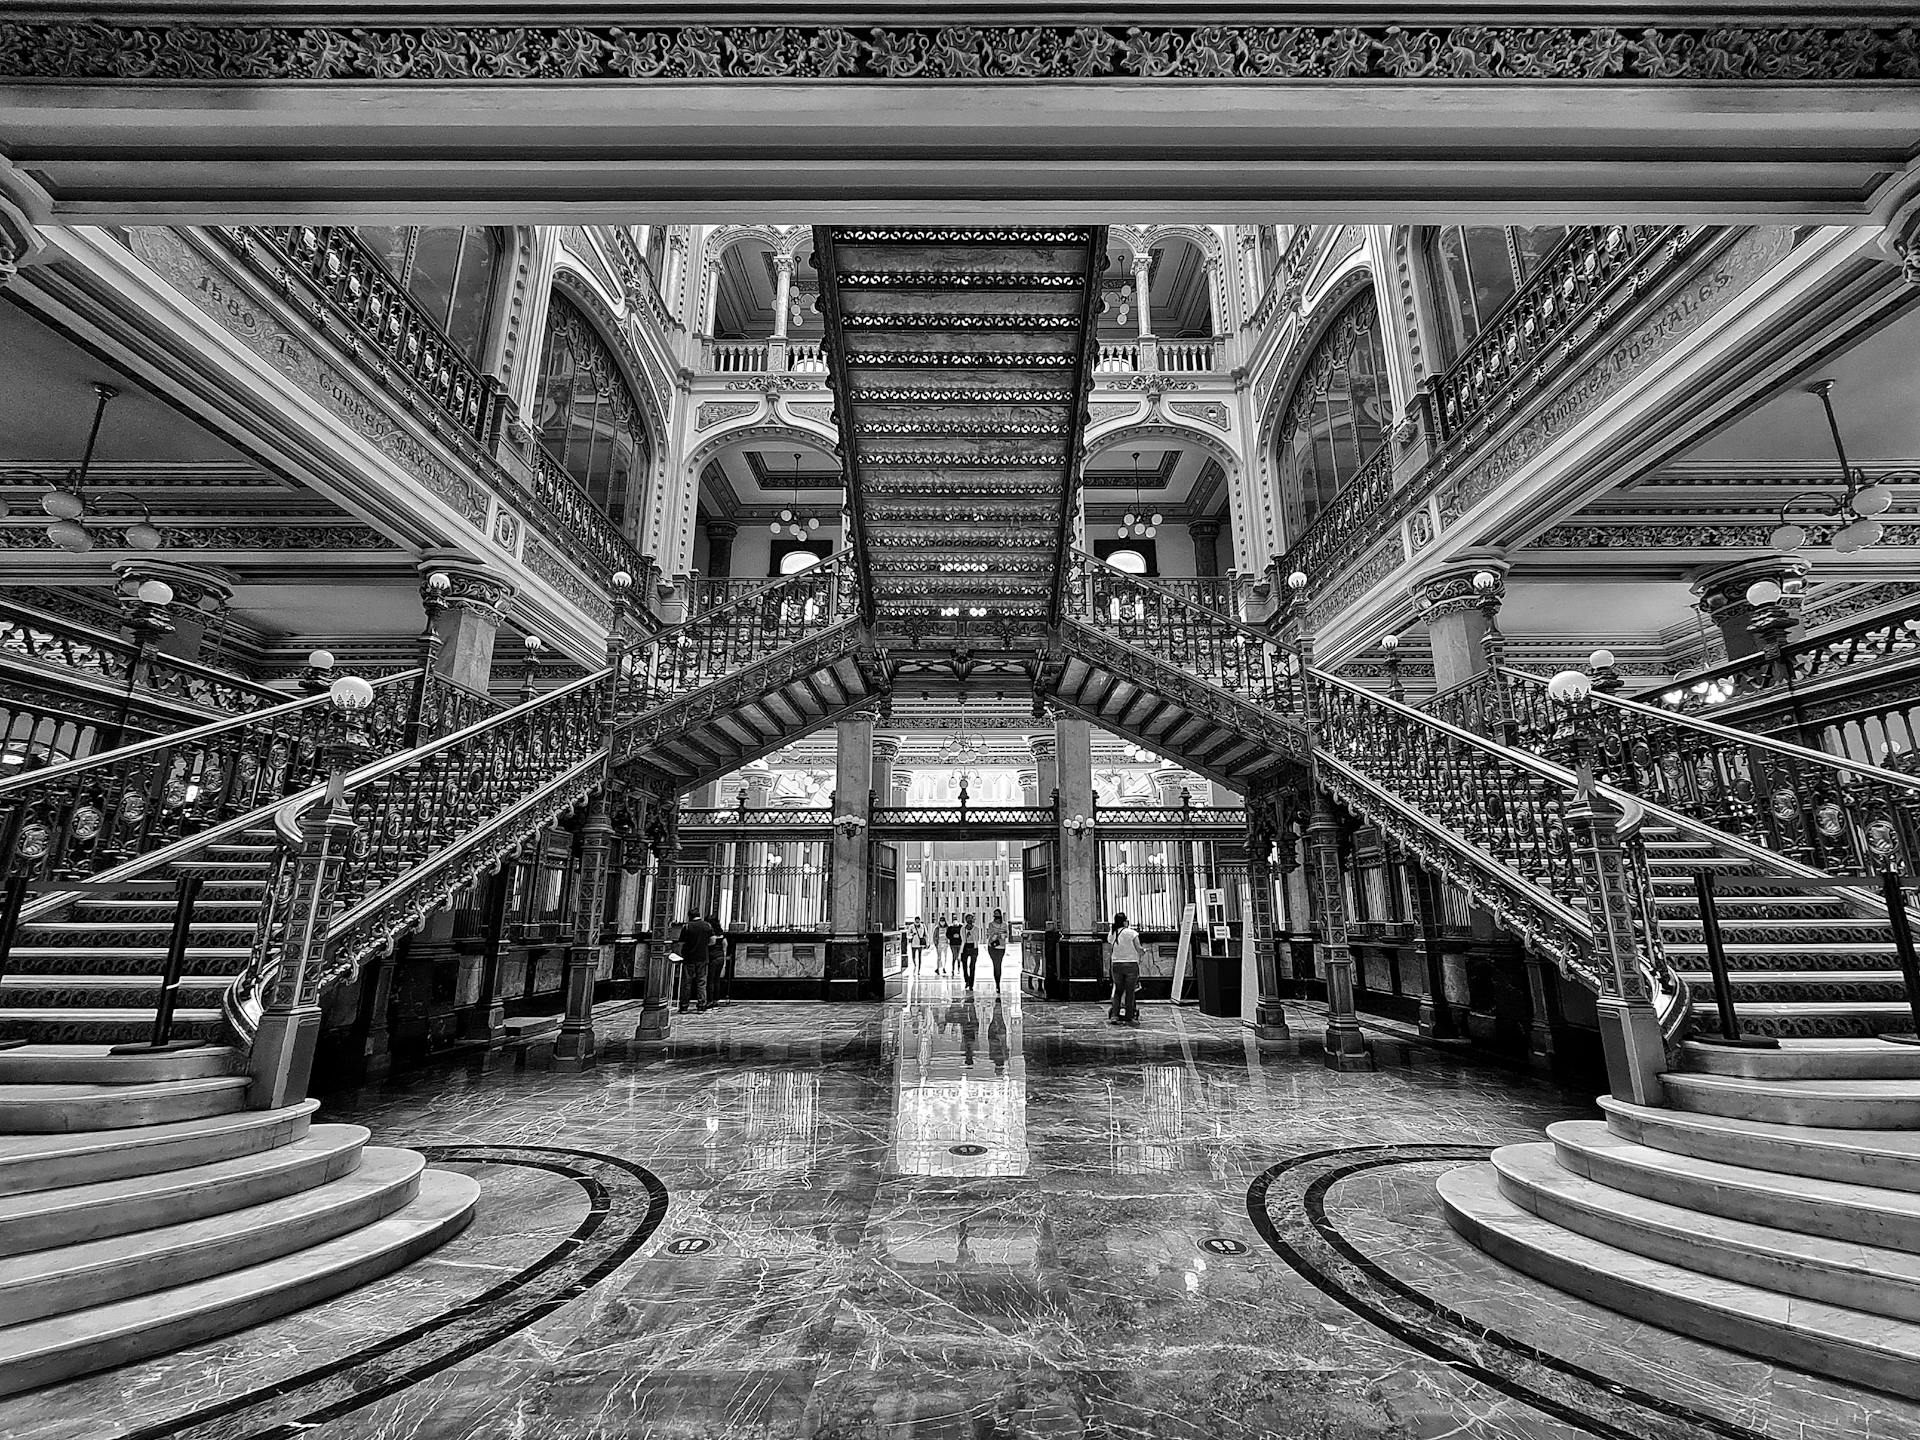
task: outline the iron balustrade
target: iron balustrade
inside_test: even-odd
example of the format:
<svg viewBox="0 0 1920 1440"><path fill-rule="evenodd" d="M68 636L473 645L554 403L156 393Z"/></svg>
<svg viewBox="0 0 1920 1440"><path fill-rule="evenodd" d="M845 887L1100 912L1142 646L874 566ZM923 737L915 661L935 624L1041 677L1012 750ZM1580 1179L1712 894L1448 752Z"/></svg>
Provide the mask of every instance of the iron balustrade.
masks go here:
<svg viewBox="0 0 1920 1440"><path fill-rule="evenodd" d="M1101 806L1097 800L1089 818L1100 829L1143 829L1176 831L1189 828L1245 830L1249 815L1245 807L1225 807L1190 805L1174 806Z"/></svg>
<svg viewBox="0 0 1920 1440"><path fill-rule="evenodd" d="M1624 791L1822 871L1920 871L1920 778L1601 692L1593 692L1589 718L1595 773ZM1521 671L1503 670L1520 745L1544 753L1566 743L1570 725L1568 709L1548 695L1545 682Z"/></svg>
<svg viewBox="0 0 1920 1440"><path fill-rule="evenodd" d="M857 619L859 613L858 584L850 553L845 551L792 576L738 596L628 650L621 658L615 704L622 714L633 716L774 656L785 649Z"/></svg>
<svg viewBox="0 0 1920 1440"><path fill-rule="evenodd" d="M696 575L690 578L688 589L688 613L690 617L721 608L744 596L758 594L777 581L763 577L714 577Z"/></svg>
<svg viewBox="0 0 1920 1440"><path fill-rule="evenodd" d="M81 880L180 841L225 819L282 798L312 784L326 772L322 752L333 733L333 711L324 692L0 781L0 854L14 873L53 879ZM416 669L374 681L374 702L365 720L374 743L394 748L404 736L419 673Z"/></svg>
<svg viewBox="0 0 1920 1440"><path fill-rule="evenodd" d="M359 338L415 385L460 429L485 444L492 431L498 388L388 272L373 251L350 227L298 225L254 228L241 233L266 248L321 292L333 313Z"/></svg>
<svg viewBox="0 0 1920 1440"><path fill-rule="evenodd" d="M1204 606L1151 582L1125 573L1078 550L1071 555L1066 594L1067 615L1166 662L1211 685L1249 703L1283 715L1301 715L1301 675L1297 654L1272 636L1242 624L1231 615Z"/></svg>
<svg viewBox="0 0 1920 1440"><path fill-rule="evenodd" d="M533 500L544 510L549 522L545 533L564 538L569 545L582 550L602 580L620 570L630 575L642 602L648 598L644 590L657 566L640 552L592 497L542 444L531 446L532 465L529 486Z"/></svg>
<svg viewBox="0 0 1920 1440"><path fill-rule="evenodd" d="M1188 602L1236 620L1245 621L1243 587L1233 576L1170 577L1166 576L1140 577L1154 587L1165 590Z"/></svg>
<svg viewBox="0 0 1920 1440"><path fill-rule="evenodd" d="M208 666L158 653L150 646L139 646L79 623L8 602L0 602L0 662L15 661L46 667L51 677L63 674L88 677L138 700L157 697L195 711L230 714L258 710L285 701L285 693ZM39 730L38 718L70 720L74 717L45 709L31 726L23 718L37 712L18 697L9 696L6 705L12 717L1 743L11 744L17 733L26 738ZM143 712L138 719L149 724L153 716ZM77 758L77 751L63 758Z"/></svg>
<svg viewBox="0 0 1920 1440"><path fill-rule="evenodd" d="M1390 438L1380 444L1352 478L1325 505L1277 565L1278 573L1330 577L1359 559L1361 550L1382 536L1399 521L1393 505L1394 477L1394 445Z"/></svg>
<svg viewBox="0 0 1920 1440"><path fill-rule="evenodd" d="M916 827L999 826L1031 828L1051 827L1057 823L1057 809L1052 806L976 806L961 804L953 806L874 807L870 813L870 823L874 829Z"/></svg>
<svg viewBox="0 0 1920 1440"><path fill-rule="evenodd" d="M748 808L743 805L735 807L680 807L678 824L682 832L695 828L736 829L774 829L825 828L831 825L834 812L829 808L805 807L771 808Z"/></svg>
<svg viewBox="0 0 1920 1440"><path fill-rule="evenodd" d="M1678 249L1687 232L1681 227L1649 225L1572 226L1562 242L1470 342L1433 388L1435 417L1442 436L1450 440L1530 380L1541 380L1548 365L1565 365L1562 338L1590 313L1609 318L1601 307L1614 298L1615 288L1663 244Z"/></svg>

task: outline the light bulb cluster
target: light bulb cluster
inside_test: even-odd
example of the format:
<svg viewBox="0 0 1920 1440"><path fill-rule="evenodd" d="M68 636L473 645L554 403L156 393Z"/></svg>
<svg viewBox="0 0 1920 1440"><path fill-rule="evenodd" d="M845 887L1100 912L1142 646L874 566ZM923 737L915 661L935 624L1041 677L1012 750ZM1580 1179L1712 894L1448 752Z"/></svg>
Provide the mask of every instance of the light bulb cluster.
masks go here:
<svg viewBox="0 0 1920 1440"><path fill-rule="evenodd" d="M1138 536L1151 538L1157 534L1157 527L1164 521L1161 513L1139 514L1129 512L1125 516L1117 532L1121 537Z"/></svg>
<svg viewBox="0 0 1920 1440"><path fill-rule="evenodd" d="M72 553L88 553L95 547L95 535L88 522L99 526L99 517L90 514L85 496L77 489L53 486L41 496L41 509L51 519L45 530L48 540L57 547ZM163 538L158 528L153 524L150 510L142 503L142 518L126 526L121 536L128 549L154 551L161 547Z"/></svg>
<svg viewBox="0 0 1920 1440"><path fill-rule="evenodd" d="M1834 502L1833 520L1847 519L1828 538L1829 547L1837 554L1852 554L1878 543L1884 536L1884 524L1878 517L1886 513L1895 502L1895 490L1884 481L1858 489L1848 500ZM1786 518L1784 506L1782 523L1770 533L1769 542L1773 550L1783 553L1798 552L1810 539L1807 527Z"/></svg>

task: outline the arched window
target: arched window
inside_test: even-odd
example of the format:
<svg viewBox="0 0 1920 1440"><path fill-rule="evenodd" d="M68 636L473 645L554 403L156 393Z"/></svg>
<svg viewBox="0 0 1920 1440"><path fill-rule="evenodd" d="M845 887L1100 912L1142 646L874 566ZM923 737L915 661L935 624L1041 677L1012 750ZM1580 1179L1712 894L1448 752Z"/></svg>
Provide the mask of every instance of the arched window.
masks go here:
<svg viewBox="0 0 1920 1440"><path fill-rule="evenodd" d="M791 548L779 555L776 564L777 575L789 576L811 568L820 563L823 557L817 550L802 545Z"/></svg>
<svg viewBox="0 0 1920 1440"><path fill-rule="evenodd" d="M497 233L489 227L360 227L355 231L393 277L475 364L485 363L483 353L500 248Z"/></svg>
<svg viewBox="0 0 1920 1440"><path fill-rule="evenodd" d="M1278 428L1276 464L1282 506L1290 544L1359 470L1387 436L1390 403L1385 357L1371 293L1357 297L1341 311L1316 342L1289 397Z"/></svg>
<svg viewBox="0 0 1920 1440"><path fill-rule="evenodd" d="M650 456L647 433L637 404L608 345L574 304L556 292L550 300L537 397L536 429L543 445L618 525L632 533L639 523Z"/></svg>
<svg viewBox="0 0 1920 1440"><path fill-rule="evenodd" d="M1111 550L1105 557L1106 562L1114 568L1128 574L1145 576L1149 570L1148 559L1139 549L1128 547Z"/></svg>
<svg viewBox="0 0 1920 1440"><path fill-rule="evenodd" d="M1427 263L1442 324L1448 357L1454 359L1535 272L1566 236L1566 227L1449 226L1430 230L1426 242Z"/></svg>

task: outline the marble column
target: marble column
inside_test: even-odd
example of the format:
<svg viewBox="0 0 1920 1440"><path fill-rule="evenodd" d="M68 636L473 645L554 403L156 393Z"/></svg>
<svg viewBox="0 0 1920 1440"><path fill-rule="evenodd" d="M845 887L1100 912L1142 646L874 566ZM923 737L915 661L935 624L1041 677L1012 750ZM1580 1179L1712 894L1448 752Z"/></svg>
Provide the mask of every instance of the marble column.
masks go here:
<svg viewBox="0 0 1920 1440"><path fill-rule="evenodd" d="M435 674L476 694L486 695L489 691L496 633L515 591L510 583L487 573L479 563L455 554L429 554L417 566L423 578L422 595L431 615L431 628L436 641L431 666ZM444 590L433 589L429 578L438 573L449 581Z"/></svg>
<svg viewBox="0 0 1920 1440"><path fill-rule="evenodd" d="M1023 805L1031 807L1040 805L1037 769L1022 769L1017 772L1016 781L1021 791Z"/></svg>
<svg viewBox="0 0 1920 1440"><path fill-rule="evenodd" d="M1465 555L1457 562L1418 578L1410 589L1427 627L1433 658L1435 691L1444 691L1484 673L1488 669L1487 639L1504 590L1504 577L1510 565L1494 551ZM1485 572L1496 577L1493 591L1487 595L1475 586L1474 577Z"/></svg>
<svg viewBox="0 0 1920 1440"><path fill-rule="evenodd" d="M148 580L161 580L173 590L174 599L165 609L166 618L172 623L172 631L155 639L150 650L155 654L190 661L206 662L206 636L215 614L230 602L232 591L231 577L219 570L142 556L137 559L117 560L113 566L123 592L130 594Z"/></svg>
<svg viewBox="0 0 1920 1440"><path fill-rule="evenodd" d="M1196 574L1201 577L1216 577L1221 575L1218 542L1223 528L1221 522L1214 520L1198 520L1190 523L1188 529L1194 548Z"/></svg>
<svg viewBox="0 0 1920 1440"><path fill-rule="evenodd" d="M876 736L873 741L871 788L881 804L891 803L891 794L893 767L901 748L900 738L892 736Z"/></svg>
<svg viewBox="0 0 1920 1440"><path fill-rule="evenodd" d="M594 991L601 955L599 937L604 913L613 826L603 793L583 823L571 925L572 941L567 953L564 985L565 1011L552 1062L556 1071L579 1071L593 1066L596 1056L596 1039L593 1024Z"/></svg>
<svg viewBox="0 0 1920 1440"><path fill-rule="evenodd" d="M1150 253L1134 255L1131 264L1135 289L1135 301L1137 312L1137 335L1140 340L1151 340L1153 336L1150 308L1150 285L1152 258Z"/></svg>
<svg viewBox="0 0 1920 1440"><path fill-rule="evenodd" d="M1100 842L1091 827L1079 833L1067 823L1077 817L1092 818L1094 811L1091 740L1091 726L1085 719L1061 718L1055 725L1061 827L1059 872L1055 885L1060 904L1055 926L1060 936L1060 964L1067 1000L1099 999L1105 984L1101 974L1099 863ZM1036 747L1036 764L1045 767Z"/></svg>
<svg viewBox="0 0 1920 1440"><path fill-rule="evenodd" d="M1044 807L1052 804L1059 781L1056 740L1053 736L1034 736L1029 738L1029 749L1035 761L1036 804Z"/></svg>
<svg viewBox="0 0 1920 1440"><path fill-rule="evenodd" d="M837 723L835 817L857 817L859 826L835 824L831 847L830 934L827 949L823 999L860 999L868 980L869 869L870 807L874 760L873 717L862 716Z"/></svg>
<svg viewBox="0 0 1920 1440"><path fill-rule="evenodd" d="M674 998L672 991L674 970L670 948L678 860L677 815L671 795L650 795L648 799L645 831L654 864L649 912L650 926L643 1008L634 1038L637 1043L664 1041L670 1037Z"/></svg>
<svg viewBox="0 0 1920 1440"><path fill-rule="evenodd" d="M1278 1045L1292 1040L1283 1000L1285 976L1276 932L1274 850L1280 821L1273 795L1248 796L1248 878L1249 900L1247 922L1250 927L1256 999L1251 1027L1260 1045Z"/></svg>
<svg viewBox="0 0 1920 1440"><path fill-rule="evenodd" d="M776 254L773 258L776 285L772 337L781 340L787 339L793 277L796 263L794 256Z"/></svg>
<svg viewBox="0 0 1920 1440"><path fill-rule="evenodd" d="M1804 635L1804 626L1797 623L1798 601L1810 563L1798 554L1769 553L1701 569L1692 575L1692 590L1720 634L1728 660L1738 660L1763 653L1767 647L1751 627L1757 608L1745 599L1747 590L1759 580L1778 583L1789 598L1790 612L1796 616L1796 624L1781 637L1780 643L1790 644Z"/></svg>
<svg viewBox="0 0 1920 1440"><path fill-rule="evenodd" d="M729 577L732 573L731 561L733 546L739 532L739 525L731 521L709 520L705 525L708 545L706 574L716 579Z"/></svg>

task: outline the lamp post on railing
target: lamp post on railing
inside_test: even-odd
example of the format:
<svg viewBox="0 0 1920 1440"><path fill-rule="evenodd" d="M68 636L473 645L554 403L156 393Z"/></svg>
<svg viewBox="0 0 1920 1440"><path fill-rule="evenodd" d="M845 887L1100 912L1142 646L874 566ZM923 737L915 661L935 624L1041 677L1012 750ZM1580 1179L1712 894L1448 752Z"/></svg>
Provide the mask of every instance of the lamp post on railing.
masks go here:
<svg viewBox="0 0 1920 1440"><path fill-rule="evenodd" d="M133 696L143 664L150 667L153 648L159 640L173 631L175 627L166 610L175 597L172 587L160 579L149 579L140 584L127 608L126 621L134 642L134 652L129 661L126 682L118 709L115 725L108 742L99 747L104 750L115 749L126 743L126 732L130 719Z"/></svg>
<svg viewBox="0 0 1920 1440"><path fill-rule="evenodd" d="M1588 660L1588 677L1592 691L1604 694L1614 694L1624 688L1625 681L1616 667L1614 653L1603 648L1592 651Z"/></svg>
<svg viewBox="0 0 1920 1440"><path fill-rule="evenodd" d="M299 678L300 688L309 695L320 695L328 692L335 677L335 657L329 650L315 649L308 654L305 672Z"/></svg>
<svg viewBox="0 0 1920 1440"><path fill-rule="evenodd" d="M1312 793L1311 819L1307 829L1320 930L1319 941L1327 994L1328 1020L1323 1039L1324 1059L1328 1067L1344 1070L1372 1069L1374 1061L1367 1041L1357 1022L1352 956L1348 944L1339 845L1339 825L1317 771L1317 709L1313 689L1313 637L1307 611L1308 576L1296 570L1285 578L1288 599L1283 632L1298 652L1301 688L1301 718Z"/></svg>
<svg viewBox="0 0 1920 1440"><path fill-rule="evenodd" d="M1396 702L1405 703L1405 689L1401 675L1400 637L1392 632L1381 635L1379 644L1385 655L1389 698Z"/></svg>
<svg viewBox="0 0 1920 1440"><path fill-rule="evenodd" d="M267 928L255 943L271 947L262 998L262 1014L249 1055L250 1107L257 1109L282 1108L305 1099L322 1016L317 1002L340 871L353 845L355 826L344 784L346 771L372 747L360 719L374 702L373 685L362 677L342 676L333 681L328 692L333 714L332 732L323 751L329 770L322 817L307 826L299 851L281 856L269 902L281 920L278 943Z"/></svg>
<svg viewBox="0 0 1920 1440"><path fill-rule="evenodd" d="M1488 705L1485 720L1493 735L1509 746L1515 743L1517 732L1512 701L1504 677L1505 655L1505 637L1498 627L1497 618L1504 596L1502 576L1491 569L1483 569L1474 573L1470 580L1486 625L1481 641L1487 680Z"/></svg>
<svg viewBox="0 0 1920 1440"><path fill-rule="evenodd" d="M405 738L407 749L419 748L425 737L427 704L433 673L442 641L438 617L445 610L452 584L451 577L443 571L434 570L425 576L421 585L422 607L426 617L421 639L420 671L410 703Z"/></svg>
<svg viewBox="0 0 1920 1440"><path fill-rule="evenodd" d="M1789 637L1798 626L1800 618L1792 596L1776 581L1764 578L1749 584L1744 597L1751 608L1746 627L1760 647L1777 682L1784 686L1793 718L1795 743L1811 748L1819 748L1808 740L1806 720L1795 683L1793 662L1785 653Z"/></svg>
<svg viewBox="0 0 1920 1440"><path fill-rule="evenodd" d="M1565 714L1564 742L1576 775L1575 795L1563 815L1592 933L1592 942L1604 989L1596 1004L1611 1093L1616 1099L1647 1106L1661 1105L1665 1093L1660 1077L1666 1067L1665 1040L1639 956L1640 932L1634 917L1633 888L1629 882L1626 853L1618 833L1619 809L1595 787L1592 768L1591 676L1572 670L1559 673L1549 682L1548 695Z"/></svg>
<svg viewBox="0 0 1920 1440"><path fill-rule="evenodd" d="M536 692L536 677L545 645L539 636L529 634L523 639L524 650L521 662L521 677L518 695L520 703L524 704L533 699Z"/></svg>

